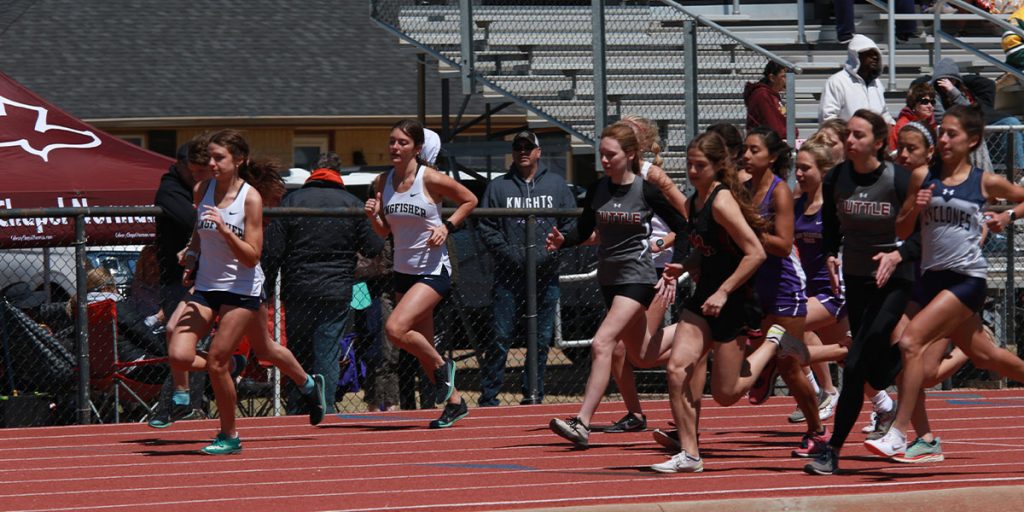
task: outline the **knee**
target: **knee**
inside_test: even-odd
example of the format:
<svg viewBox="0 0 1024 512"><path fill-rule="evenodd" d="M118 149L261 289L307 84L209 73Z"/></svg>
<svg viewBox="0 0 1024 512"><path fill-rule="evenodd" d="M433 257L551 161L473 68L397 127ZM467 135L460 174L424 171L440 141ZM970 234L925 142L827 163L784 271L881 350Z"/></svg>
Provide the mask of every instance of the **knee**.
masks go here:
<svg viewBox="0 0 1024 512"><path fill-rule="evenodd" d="M726 390L716 389L712 389L712 397L716 403L724 407L730 406L738 402L742 395L741 393L727 392Z"/></svg>
<svg viewBox="0 0 1024 512"><path fill-rule="evenodd" d="M596 337L592 340L591 347L591 354L593 359L611 359L615 356L616 346L616 340L604 339Z"/></svg>
<svg viewBox="0 0 1024 512"><path fill-rule="evenodd" d="M410 329L410 325L397 319L393 316L385 323L385 334L392 343L398 344L402 344L404 336Z"/></svg>
<svg viewBox="0 0 1024 512"><path fill-rule="evenodd" d="M911 334L906 334L898 341L899 349L905 358L916 358L922 355L925 347L919 338Z"/></svg>

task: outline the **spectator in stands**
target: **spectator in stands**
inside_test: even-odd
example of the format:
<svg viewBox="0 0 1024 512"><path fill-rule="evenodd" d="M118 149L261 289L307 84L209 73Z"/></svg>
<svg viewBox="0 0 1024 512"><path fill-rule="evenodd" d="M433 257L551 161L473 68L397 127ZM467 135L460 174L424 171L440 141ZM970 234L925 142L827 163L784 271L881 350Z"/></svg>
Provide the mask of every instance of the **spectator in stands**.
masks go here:
<svg viewBox="0 0 1024 512"><path fill-rule="evenodd" d="M488 341L481 357L481 387L480 406L500 406L498 398L503 383L508 351L516 337L516 329L525 325L526 311L526 252L532 244L537 264L537 396L531 396L525 367L522 376L522 404L541 403L544 395L544 378L548 351L552 340L555 310L560 296L557 253L545 251L545 240L552 227L557 226L560 232L570 232L576 223L572 218L538 217L534 240L526 240L526 217L483 217L478 220L478 232L495 261L493 292L494 338ZM508 172L488 184L481 203L483 208L549 208L564 209L576 207L576 200L562 176L548 170L541 162L542 151L536 134L527 130L517 133L512 142L513 162Z"/></svg>
<svg viewBox="0 0 1024 512"><path fill-rule="evenodd" d="M1024 38L1012 31L1005 31L1002 37L1002 48L1006 55L1006 64L1019 70L1024 72ZM1014 12L1007 21L1012 25L1024 31L1024 3L1021 7Z"/></svg>
<svg viewBox="0 0 1024 512"><path fill-rule="evenodd" d="M895 121L887 109L884 93L884 87L878 79L882 70L882 56L876 44L864 35L854 35L848 46L848 59L843 69L829 77L824 87L819 108L818 118L819 124L835 117L847 122L858 109L866 109L881 115L888 124L893 125Z"/></svg>
<svg viewBox="0 0 1024 512"><path fill-rule="evenodd" d="M889 147L893 152L898 146L898 135L901 128L909 122L917 122L934 130L936 126L935 119L935 110L936 96L935 91L929 83L918 83L912 85L906 96L906 105L901 111L894 127L890 133Z"/></svg>
<svg viewBox="0 0 1024 512"><path fill-rule="evenodd" d="M322 374L328 386L328 396L332 396L339 377L339 341L344 333L351 300L353 276L357 259L356 250L369 257L377 256L382 246L381 239L371 234L369 224L364 217L315 217L288 216L275 219L266 229L266 244L262 259L270 282L280 270L282 277L281 299L287 312L286 333L290 348L302 366L315 374ZM363 203L345 189L340 173L340 158L333 151L320 155L317 166L301 189L288 194L281 203L282 207L332 208L346 207L357 208ZM297 386L289 386L288 414L301 414L309 404L303 399ZM334 412L334 400L327 400L327 413Z"/></svg>
<svg viewBox="0 0 1024 512"><path fill-rule="evenodd" d="M756 82L748 82L745 87L744 94L744 100L747 110L746 127L748 131L761 126L765 126L773 130L784 140L786 139L786 117L787 113L785 105L782 101L780 94L786 87L786 77L787 69L775 61L769 60L764 69L762 78Z"/></svg>
<svg viewBox="0 0 1024 512"><path fill-rule="evenodd" d="M844 44L849 43L854 36L854 0L832 0L834 5L837 36L839 43ZM897 40L906 41L917 34L916 20L897 20L895 29ZM899 14L911 14L915 12L915 5L914 0L895 0L895 11Z"/></svg>
<svg viewBox="0 0 1024 512"><path fill-rule="evenodd" d="M958 64L950 58L943 58L936 64L933 75L929 80L935 89L941 101L936 103L935 108L936 123L941 123L945 111L956 105L979 105L983 114L985 125L1018 125L1022 122L1017 118L994 108L995 94L995 82L978 74L961 75ZM993 171L992 163L1006 163L1007 150L1012 136L1016 147L1015 158L1018 169L1024 167L1024 132L1016 131L1003 136L986 137L987 144L980 144L971 155L971 164L986 171Z"/></svg>

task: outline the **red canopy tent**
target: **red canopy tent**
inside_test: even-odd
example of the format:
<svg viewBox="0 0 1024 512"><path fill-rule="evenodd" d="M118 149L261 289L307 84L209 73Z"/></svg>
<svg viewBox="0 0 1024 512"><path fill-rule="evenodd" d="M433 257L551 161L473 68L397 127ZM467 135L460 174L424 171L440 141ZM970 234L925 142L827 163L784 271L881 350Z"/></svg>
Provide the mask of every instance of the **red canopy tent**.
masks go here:
<svg viewBox="0 0 1024 512"><path fill-rule="evenodd" d="M117 206L151 206L161 177L173 160L141 148L98 130L59 109L0 72L0 209ZM0 219L0 247L34 247L67 245L74 240L73 222L66 218ZM148 243L154 235L154 218L126 215L87 218L87 235L91 245Z"/></svg>

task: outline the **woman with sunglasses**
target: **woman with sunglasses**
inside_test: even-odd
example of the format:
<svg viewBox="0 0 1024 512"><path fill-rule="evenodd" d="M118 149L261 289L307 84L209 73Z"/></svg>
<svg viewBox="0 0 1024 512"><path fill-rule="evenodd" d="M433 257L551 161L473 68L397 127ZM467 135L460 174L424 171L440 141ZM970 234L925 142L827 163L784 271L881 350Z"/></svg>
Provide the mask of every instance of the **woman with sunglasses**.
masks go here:
<svg viewBox="0 0 1024 512"><path fill-rule="evenodd" d="M899 143L898 136L903 126L911 122L915 122L936 131L935 109L936 94L934 88L928 83L919 83L911 86L907 93L905 106L900 113L896 123L890 133L889 148L896 149Z"/></svg>

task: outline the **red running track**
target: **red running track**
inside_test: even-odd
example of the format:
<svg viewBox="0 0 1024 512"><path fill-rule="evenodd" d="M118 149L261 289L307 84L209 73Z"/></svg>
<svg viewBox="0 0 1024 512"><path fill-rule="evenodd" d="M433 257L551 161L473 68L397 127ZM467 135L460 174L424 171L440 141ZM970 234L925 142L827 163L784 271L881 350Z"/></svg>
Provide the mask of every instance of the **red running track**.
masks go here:
<svg viewBox="0 0 1024 512"><path fill-rule="evenodd" d="M572 415L579 405L569 404L472 409L470 416L448 430L425 429L438 411L409 411L329 417L320 427L310 427L302 417L240 419L244 450L241 455L213 457L197 454L215 433L216 421L183 422L161 432L136 424L0 430L0 510L264 511L327 510L482 510L544 508L746 498L787 498L1018 485L1024 483L1024 431L1024 390L930 393L928 401L933 427L942 439L946 462L908 466L873 457L863 448L859 425L846 447L841 467L850 474L814 478L801 472L805 460L789 457L802 431L784 419L795 407L789 398L774 398L762 406L719 407L705 399L701 433L705 473L664 475L646 469L670 455L651 441L650 433L591 434L591 449L578 452L546 429L551 417ZM665 428L670 415L666 401L645 402L650 428ZM608 424L622 415L622 403L604 403L595 421Z"/></svg>

